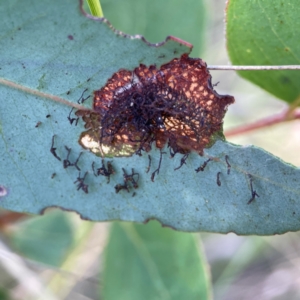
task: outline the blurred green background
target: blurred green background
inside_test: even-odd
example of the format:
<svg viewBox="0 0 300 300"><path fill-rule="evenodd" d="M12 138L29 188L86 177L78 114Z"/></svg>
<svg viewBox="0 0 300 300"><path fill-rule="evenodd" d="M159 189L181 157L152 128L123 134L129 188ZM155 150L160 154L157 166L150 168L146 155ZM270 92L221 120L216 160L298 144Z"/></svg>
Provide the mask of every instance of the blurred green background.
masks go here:
<svg viewBox="0 0 300 300"><path fill-rule="evenodd" d="M40 217L29 217L0 210L0 299L27 299L24 295L42 295L42 299L102 299L103 281L102 269L105 249L111 224L107 223L93 224L82 220L75 214L53 210ZM298 266L300 250L299 233L289 233L281 236L267 237L240 237L233 234L222 235L201 233L197 235L200 249L202 243L211 271L214 299L300 299L299 270ZM166 35L174 35L194 44L193 57L200 57L210 65L227 65L229 61L226 50L224 14L226 0L186 1L147 1L147 6L143 5L144 1L134 0L105 0L101 2L104 14L116 28L131 34L142 34L151 42L161 42ZM257 120L270 115L278 113L287 108L286 104L276 99L258 87L242 79L234 71L212 71L213 83L219 83L216 89L221 94L229 94L235 97L236 103L230 107L224 125L226 135L226 129ZM298 166L300 165L300 139L299 134L300 122L295 121L229 138L228 141L238 144L253 144L263 148L286 161ZM46 294L45 287L51 291Z"/></svg>

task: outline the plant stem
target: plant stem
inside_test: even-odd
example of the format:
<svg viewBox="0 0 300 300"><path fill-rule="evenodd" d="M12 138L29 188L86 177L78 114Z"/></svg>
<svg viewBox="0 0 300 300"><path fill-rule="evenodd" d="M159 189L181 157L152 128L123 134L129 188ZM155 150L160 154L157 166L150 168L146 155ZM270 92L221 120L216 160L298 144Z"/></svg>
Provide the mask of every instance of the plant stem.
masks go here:
<svg viewBox="0 0 300 300"><path fill-rule="evenodd" d="M90 11L92 15L98 17L103 18L104 16L103 12L101 7L100 0L86 0L88 4Z"/></svg>
<svg viewBox="0 0 300 300"><path fill-rule="evenodd" d="M229 66L223 65L209 65L206 67L210 70L233 70L237 71L250 70L254 71L269 70L300 70L300 65L290 65L270 66L233 66L227 65Z"/></svg>

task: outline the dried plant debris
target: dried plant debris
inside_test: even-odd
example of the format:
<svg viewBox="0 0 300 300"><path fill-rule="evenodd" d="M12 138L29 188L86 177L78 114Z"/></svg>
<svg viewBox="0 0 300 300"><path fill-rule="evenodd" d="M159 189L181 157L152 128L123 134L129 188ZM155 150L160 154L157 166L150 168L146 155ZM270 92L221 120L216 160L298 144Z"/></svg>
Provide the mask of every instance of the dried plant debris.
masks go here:
<svg viewBox="0 0 300 300"><path fill-rule="evenodd" d="M112 76L104 87L94 92L93 110L87 111L78 110L76 116L81 116L85 124L86 131L81 134L79 142L82 146L100 156L130 156L135 153L140 155L142 151L148 152L154 144L160 150L167 144L174 156L176 153L187 154L194 151L202 156L204 148L210 146L214 141L214 136L222 132L223 119L228 105L234 102L234 98L228 95L220 96L214 91L211 82L211 77L204 62L200 59L192 59L185 54L180 58L176 58L158 68L153 65L149 67L141 65L132 71L121 69Z"/></svg>

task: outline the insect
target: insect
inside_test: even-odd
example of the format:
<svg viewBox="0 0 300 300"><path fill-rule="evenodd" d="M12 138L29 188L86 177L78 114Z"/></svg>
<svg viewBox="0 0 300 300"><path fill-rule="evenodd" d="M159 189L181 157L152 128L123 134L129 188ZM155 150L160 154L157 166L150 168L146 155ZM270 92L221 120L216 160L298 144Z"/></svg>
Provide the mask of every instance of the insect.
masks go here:
<svg viewBox="0 0 300 300"><path fill-rule="evenodd" d="M100 176L98 175L106 176L108 179L107 183L111 182L110 181L110 176L114 174L115 174L115 170L114 170L112 165L110 161L107 162L107 167L105 167L104 160L103 158L102 161L102 167L97 169L95 172L94 162L93 161L92 166L93 172L95 176Z"/></svg>
<svg viewBox="0 0 300 300"><path fill-rule="evenodd" d="M81 176L80 178L80 171L76 181L74 181L75 185L77 182L77 190L81 189L86 193L88 193L88 185L84 183L86 177L88 173L87 170L82 178Z"/></svg>
<svg viewBox="0 0 300 300"><path fill-rule="evenodd" d="M227 164L227 174L229 175L230 174L231 166L229 162L228 161L228 157L229 159L228 155L225 155L225 160Z"/></svg>
<svg viewBox="0 0 300 300"><path fill-rule="evenodd" d="M201 166L194 170L197 172L197 173L201 171L205 171L204 170L208 163L209 162L213 159L210 158L204 162Z"/></svg>
<svg viewBox="0 0 300 300"><path fill-rule="evenodd" d="M251 174L247 174L247 175L249 179L250 186L251 192L251 197L247 204L249 204L254 201L256 197L260 197L259 196L256 191L256 190L253 189L253 178Z"/></svg>
<svg viewBox="0 0 300 300"><path fill-rule="evenodd" d="M79 119L79 117L76 117L72 118L71 115L74 109L74 106L69 113L68 117L67 118L69 121L71 125L75 122L75 126L77 126ZM77 101L78 104L81 104L89 98L92 96L90 95L85 98L84 97L84 93L89 89L85 89L82 93L80 97Z"/></svg>
<svg viewBox="0 0 300 300"><path fill-rule="evenodd" d="M52 142L50 150L51 154L52 153L54 157L60 161L61 161L61 158L57 155L56 150L56 148L54 146L54 140L56 135L53 135L52 138Z"/></svg>
<svg viewBox="0 0 300 300"><path fill-rule="evenodd" d="M71 152L71 148L68 148L66 145L65 148L67 151L68 152L67 155L66 159L63 160L63 167L66 168L72 166L74 166L79 172L80 170L80 169L77 164L82 154L82 153L81 151L78 157L74 163L71 163L69 159L70 154Z"/></svg>
<svg viewBox="0 0 300 300"><path fill-rule="evenodd" d="M133 167L132 170L131 174L127 174L124 168L122 168L124 181L127 185L128 182L131 182L132 185L135 189L138 188L139 174L139 173L134 172L134 171ZM137 178L134 178L135 177Z"/></svg>
<svg viewBox="0 0 300 300"><path fill-rule="evenodd" d="M151 174L151 181L154 182L155 175L158 174L159 174L160 169L162 160L162 155L166 153L161 151L160 152L160 156L158 168Z"/></svg>
<svg viewBox="0 0 300 300"><path fill-rule="evenodd" d="M148 155L149 164L148 165L146 173L149 173L151 166L151 160L152 160L150 155Z"/></svg>
<svg viewBox="0 0 300 300"><path fill-rule="evenodd" d="M186 165L186 161L189 155L189 153L186 154L185 153L181 159L180 164L177 168L173 169L176 170L180 169L185 163Z"/></svg>

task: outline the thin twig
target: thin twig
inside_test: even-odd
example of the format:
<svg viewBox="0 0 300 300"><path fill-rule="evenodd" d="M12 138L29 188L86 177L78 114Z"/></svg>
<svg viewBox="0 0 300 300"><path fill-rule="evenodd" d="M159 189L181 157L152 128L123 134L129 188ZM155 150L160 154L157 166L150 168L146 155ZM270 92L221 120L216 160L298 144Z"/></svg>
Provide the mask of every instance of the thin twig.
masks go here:
<svg viewBox="0 0 300 300"><path fill-rule="evenodd" d="M300 119L300 109L296 109L292 111L289 109L284 111L279 114L267 117L263 119L257 121L251 124L248 124L231 129L225 131L225 136L227 137L236 135L240 134L254 130L274 125L280 123L297 119Z"/></svg>
<svg viewBox="0 0 300 300"><path fill-rule="evenodd" d="M291 65L271 66L233 66L227 65L229 66L223 65L209 65L208 64L207 69L212 70L233 70L237 71L246 70L253 70L257 71L266 70L300 70L300 65Z"/></svg>

